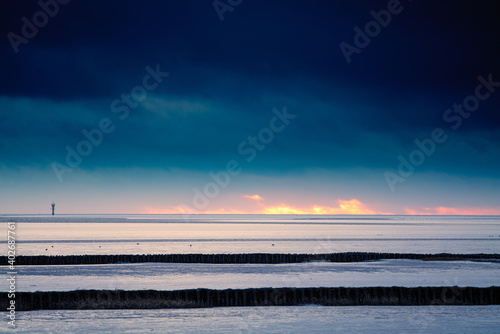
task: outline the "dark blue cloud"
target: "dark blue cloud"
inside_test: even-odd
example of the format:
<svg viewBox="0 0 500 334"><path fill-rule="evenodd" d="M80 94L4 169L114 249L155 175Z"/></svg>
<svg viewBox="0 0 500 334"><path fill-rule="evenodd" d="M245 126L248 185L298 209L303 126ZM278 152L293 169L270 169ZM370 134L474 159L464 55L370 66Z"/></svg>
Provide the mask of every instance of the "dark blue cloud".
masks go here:
<svg viewBox="0 0 500 334"><path fill-rule="evenodd" d="M398 154L409 154L414 148L413 139L428 136L435 127L450 127L443 120L443 113L455 103L459 103L476 88L478 75L491 75L500 82L499 49L497 45L500 28L498 4L494 1L475 3L463 1L421 2L401 1L404 9L348 64L338 45L342 42L353 43L355 25L363 28L372 18L369 11L386 9L387 1L355 1L341 4L329 1L244 1L220 21L210 1L135 1L70 1L27 45L20 45L20 52L15 54L6 36L10 32L20 33L22 16L31 17L39 8L36 2L3 1L0 13L1 42L0 129L2 160L7 165L45 165L64 160L66 144L75 147L82 138L82 130L96 128L102 118L109 117L116 127L81 165L84 169L133 166L206 170L217 168L238 155L237 145L269 124L273 109L287 105L290 112L299 115L259 156L248 169L258 171L280 171L308 168L395 168ZM454 173L498 175L499 117L500 93L496 92L463 125L422 169ZM171 75L123 122L109 109L112 102L142 82L146 67L158 64Z"/></svg>

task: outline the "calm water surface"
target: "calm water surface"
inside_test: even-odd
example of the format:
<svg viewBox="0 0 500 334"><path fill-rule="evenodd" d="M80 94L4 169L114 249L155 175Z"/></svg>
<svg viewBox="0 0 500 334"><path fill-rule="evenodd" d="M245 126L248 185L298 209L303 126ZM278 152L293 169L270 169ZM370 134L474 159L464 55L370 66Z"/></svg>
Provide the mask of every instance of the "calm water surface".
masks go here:
<svg viewBox="0 0 500 334"><path fill-rule="evenodd" d="M343 216L265 215L66 215L53 216L37 215L28 216L24 215L8 216L0 216L3 230L7 228L7 221L17 221L18 254L24 255L134 254L163 253L246 253L261 252L284 253L319 253L356 251L438 253L442 252L459 253L500 253L500 216Z"/></svg>

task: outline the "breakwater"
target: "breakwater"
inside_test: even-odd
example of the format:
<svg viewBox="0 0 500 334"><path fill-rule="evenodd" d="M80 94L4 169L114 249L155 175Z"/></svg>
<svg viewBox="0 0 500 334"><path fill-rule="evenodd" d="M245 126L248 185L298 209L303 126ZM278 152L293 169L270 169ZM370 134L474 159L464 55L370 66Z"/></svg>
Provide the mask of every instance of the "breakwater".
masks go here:
<svg viewBox="0 0 500 334"><path fill-rule="evenodd" d="M295 263L315 261L350 262L372 261L386 259L411 259L429 261L479 260L486 261L500 261L500 254L425 254L403 253L378 253L356 252L350 252L346 253L310 254L281 254L259 253L237 254L148 254L134 255L130 254L112 255L74 255L48 256L44 255L26 256L21 255L16 257L15 265L67 265L90 264L133 263L150 262L181 263L233 264L240 263L274 264L283 263ZM0 256L0 265L7 265L7 256Z"/></svg>
<svg viewBox="0 0 500 334"><path fill-rule="evenodd" d="M453 287L423 287L407 288L403 287L325 288L271 288L215 290L211 289L195 289L168 291L146 290L135 291L119 290L84 290L60 292L16 292L16 309L21 311L51 309L144 309L167 308L219 307L236 306L286 306L312 304L331 306L376 305L494 305L500 304L500 287L492 287L484 288L451 286ZM0 308L6 311L8 300L6 292L1 292L0 297Z"/></svg>

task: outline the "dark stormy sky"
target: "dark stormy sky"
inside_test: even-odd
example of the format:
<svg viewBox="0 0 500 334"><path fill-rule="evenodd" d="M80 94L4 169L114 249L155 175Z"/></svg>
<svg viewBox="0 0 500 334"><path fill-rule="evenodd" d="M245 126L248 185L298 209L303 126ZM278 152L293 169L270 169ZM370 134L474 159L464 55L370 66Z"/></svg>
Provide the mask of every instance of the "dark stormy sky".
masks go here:
<svg viewBox="0 0 500 334"><path fill-rule="evenodd" d="M3 0L0 5L0 213L47 213L53 200L59 213L291 213L500 214L500 4L496 1L272 1L229 0L211 1L25 1Z"/></svg>

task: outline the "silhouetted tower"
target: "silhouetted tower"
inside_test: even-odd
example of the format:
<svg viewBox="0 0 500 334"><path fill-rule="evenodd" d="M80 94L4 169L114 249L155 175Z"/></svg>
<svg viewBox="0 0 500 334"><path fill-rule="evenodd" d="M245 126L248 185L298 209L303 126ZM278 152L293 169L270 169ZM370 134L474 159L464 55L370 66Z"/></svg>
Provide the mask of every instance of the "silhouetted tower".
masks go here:
<svg viewBox="0 0 500 334"><path fill-rule="evenodd" d="M55 202L54 201L51 205L52 211L52 215L54 215L55 206Z"/></svg>

